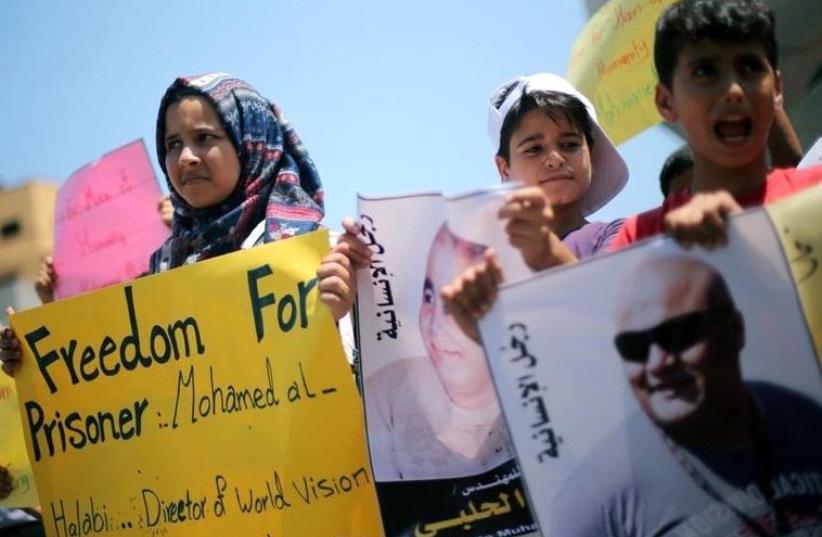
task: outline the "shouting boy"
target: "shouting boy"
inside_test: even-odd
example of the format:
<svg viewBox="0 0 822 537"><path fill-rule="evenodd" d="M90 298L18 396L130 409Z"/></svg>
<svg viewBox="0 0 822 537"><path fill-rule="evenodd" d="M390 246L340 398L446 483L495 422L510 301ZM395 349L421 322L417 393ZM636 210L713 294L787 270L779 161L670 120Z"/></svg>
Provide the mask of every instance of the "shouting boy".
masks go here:
<svg viewBox="0 0 822 537"><path fill-rule="evenodd" d="M800 171L793 169L768 169L766 154L769 132L775 117L782 109L782 80L777 68L777 51L773 12L760 0L682 0L667 9L657 22L654 60L659 79L655 97L657 108L665 120L679 124L692 151L694 163L691 192L682 191L666 200L661 207L627 219L611 246L614 250L665 231L685 246L696 243L708 248L724 243L726 217L745 208L767 204L822 181L822 166Z"/></svg>
<svg viewBox="0 0 822 537"><path fill-rule="evenodd" d="M782 111L782 80L777 68L777 49L773 11L760 0L683 0L667 8L657 23L654 60L659 79L655 97L657 107L666 120L679 123L693 155L693 172L690 190L682 190L668 197L660 207L627 219L609 247L613 251L658 234L667 233L686 248L696 243L710 249L726 242L725 223L728 216L747 208L764 205L822 182L822 166L799 171L791 168L769 170L767 162L768 137L774 120L786 117ZM475 322L492 307L501 277L498 267L490 257L486 262L473 267L442 289L442 295L461 327L476 338ZM544 244L549 245L558 242L549 226L542 226ZM567 261L555 259L554 266Z"/></svg>

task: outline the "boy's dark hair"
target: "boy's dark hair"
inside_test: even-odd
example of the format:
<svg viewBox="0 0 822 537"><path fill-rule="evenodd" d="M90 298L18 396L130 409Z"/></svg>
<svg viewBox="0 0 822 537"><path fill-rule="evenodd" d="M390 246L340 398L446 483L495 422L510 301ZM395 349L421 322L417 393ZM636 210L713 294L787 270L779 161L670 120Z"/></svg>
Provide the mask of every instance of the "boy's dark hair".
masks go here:
<svg viewBox="0 0 822 537"><path fill-rule="evenodd" d="M593 147L592 127L593 123L584 104L574 96L562 92L544 91L535 91L529 93L526 88L519 100L515 102L508 112L503 122L500 133L500 145L497 152L497 156L502 157L506 162L510 162L510 140L514 132L519 126L524 116L531 110L538 109L555 121L560 118L564 118L584 135L589 148ZM500 103L507 97L508 91L501 96ZM515 87L512 83L511 90Z"/></svg>
<svg viewBox="0 0 822 537"><path fill-rule="evenodd" d="M760 0L681 0L667 8L657 21L654 48L654 63L660 83L670 89L676 63L680 53L686 44L708 39L720 42L756 42L764 47L767 58L773 69L777 68L777 49L775 33L775 21L773 11Z"/></svg>
<svg viewBox="0 0 822 537"><path fill-rule="evenodd" d="M692 153L689 146L686 144L675 151L669 156L663 165L660 174L659 180L662 193L667 198L672 180L677 176L682 173L693 168L694 163Z"/></svg>

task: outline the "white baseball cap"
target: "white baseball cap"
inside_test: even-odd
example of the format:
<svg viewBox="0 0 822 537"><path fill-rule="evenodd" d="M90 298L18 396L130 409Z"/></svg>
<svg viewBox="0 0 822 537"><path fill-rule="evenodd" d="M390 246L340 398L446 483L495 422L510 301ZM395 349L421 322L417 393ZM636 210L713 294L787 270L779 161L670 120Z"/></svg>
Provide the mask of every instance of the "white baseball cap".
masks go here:
<svg viewBox="0 0 822 537"><path fill-rule="evenodd" d="M496 152L500 146L501 129L505 118L513 105L521 99L523 93L548 92L564 93L575 97L584 104L592 121L592 131L593 145L591 154L592 170L591 186L581 199L581 208L584 215L591 214L603 206L620 192L625 185L629 175L627 165L598 123L595 109L589 100L564 78L552 73L538 73L531 75L518 77L504 84L494 91L489 99L488 132Z"/></svg>

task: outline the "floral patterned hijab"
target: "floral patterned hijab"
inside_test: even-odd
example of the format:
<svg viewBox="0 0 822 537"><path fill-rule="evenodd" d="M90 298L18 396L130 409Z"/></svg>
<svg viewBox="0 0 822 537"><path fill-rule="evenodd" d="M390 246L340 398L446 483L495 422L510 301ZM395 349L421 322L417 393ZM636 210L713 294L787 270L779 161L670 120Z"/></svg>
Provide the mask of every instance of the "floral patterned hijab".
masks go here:
<svg viewBox="0 0 822 537"><path fill-rule="evenodd" d="M265 219L265 228L260 242L269 242L316 230L323 216L323 193L319 176L314 164L296 133L275 104L267 100L245 82L222 72L198 76L178 78L167 90L161 102L157 120L156 139L158 160L166 176L172 203L175 209L171 236L150 258L150 272L154 273L235 251L258 224ZM165 119L167 108L179 99L181 95L195 95L203 97L213 106L236 150L241 164L240 178L234 190L225 201L213 206L197 209L192 207L176 193L169 179L165 164Z"/></svg>

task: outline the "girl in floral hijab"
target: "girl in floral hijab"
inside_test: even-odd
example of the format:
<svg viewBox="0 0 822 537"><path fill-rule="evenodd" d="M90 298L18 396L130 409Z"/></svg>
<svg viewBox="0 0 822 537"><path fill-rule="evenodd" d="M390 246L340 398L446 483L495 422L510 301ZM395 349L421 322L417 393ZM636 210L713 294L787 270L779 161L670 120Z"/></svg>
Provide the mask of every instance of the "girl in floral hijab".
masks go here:
<svg viewBox="0 0 822 537"><path fill-rule="evenodd" d="M150 272L155 273L238 250L243 247L290 237L318 229L323 216L323 196L318 172L301 142L278 108L246 83L222 73L179 78L167 90L161 102L157 122L157 149L159 162L166 176L174 211L171 236L150 258ZM372 252L359 241L349 239L350 234L358 232L353 223L344 223L348 232L323 259L317 270L319 297L338 321L350 310L356 291L355 269L367 267ZM12 328L0 326L0 361L3 371L13 376L22 359L21 346Z"/></svg>
<svg viewBox="0 0 822 537"><path fill-rule="evenodd" d="M323 194L318 173L304 146L279 109L245 82L221 72L194 77L179 77L167 90L161 102L157 120L157 150L159 163L165 173L175 211L171 236L150 258L150 272L155 273L238 250L252 232L258 237L253 243L269 242L311 231L317 228L323 216Z"/></svg>

